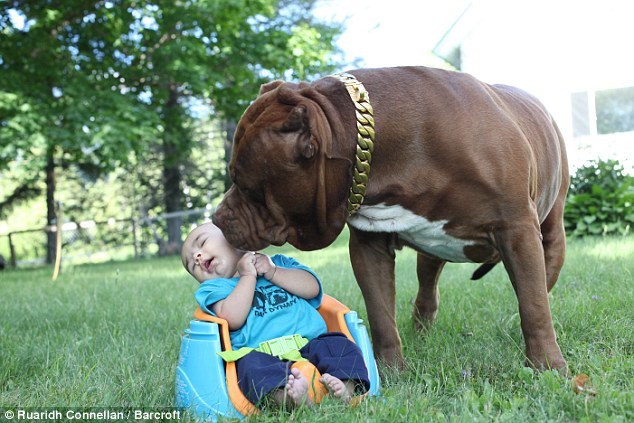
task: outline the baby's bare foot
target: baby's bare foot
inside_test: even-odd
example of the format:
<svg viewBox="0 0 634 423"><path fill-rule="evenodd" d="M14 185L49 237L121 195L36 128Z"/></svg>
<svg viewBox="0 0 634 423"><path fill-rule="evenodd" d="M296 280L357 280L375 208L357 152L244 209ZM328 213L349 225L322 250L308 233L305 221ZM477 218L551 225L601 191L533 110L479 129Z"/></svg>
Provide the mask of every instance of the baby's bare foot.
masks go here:
<svg viewBox="0 0 634 423"><path fill-rule="evenodd" d="M331 395L341 400L345 403L349 403L352 398L354 394L354 384L350 381L343 381L325 372L320 379L320 380L326 387Z"/></svg>
<svg viewBox="0 0 634 423"><path fill-rule="evenodd" d="M304 404L308 406L312 406L312 401L308 395L309 385L307 380L298 369L292 368L285 387L285 392L292 402L293 404L298 406Z"/></svg>

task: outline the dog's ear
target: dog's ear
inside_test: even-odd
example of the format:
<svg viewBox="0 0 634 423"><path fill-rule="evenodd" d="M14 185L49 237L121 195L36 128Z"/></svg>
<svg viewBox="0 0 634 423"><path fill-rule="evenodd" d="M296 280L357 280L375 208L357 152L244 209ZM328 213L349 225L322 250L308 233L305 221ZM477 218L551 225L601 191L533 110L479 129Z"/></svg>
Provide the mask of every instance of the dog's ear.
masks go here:
<svg viewBox="0 0 634 423"><path fill-rule="evenodd" d="M318 148L318 144L314 135L310 130L309 114L306 105L300 104L292 109L282 126L280 131L287 133L293 132L297 133L297 137L295 138L300 155L307 159L311 159L315 154Z"/></svg>
<svg viewBox="0 0 634 423"><path fill-rule="evenodd" d="M265 84L262 84L260 87L259 95L266 93L275 89L282 84L284 82L280 80L276 80Z"/></svg>
<svg viewBox="0 0 634 423"><path fill-rule="evenodd" d="M300 104L292 109L283 125L282 124L281 131L284 132L299 132L308 127L306 106Z"/></svg>

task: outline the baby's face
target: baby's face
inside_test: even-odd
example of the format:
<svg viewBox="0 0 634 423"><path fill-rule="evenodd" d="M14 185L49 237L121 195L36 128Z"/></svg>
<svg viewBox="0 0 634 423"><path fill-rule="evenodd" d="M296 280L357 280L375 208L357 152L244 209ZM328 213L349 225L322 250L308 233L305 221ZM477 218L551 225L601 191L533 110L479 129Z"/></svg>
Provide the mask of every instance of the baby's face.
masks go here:
<svg viewBox="0 0 634 423"><path fill-rule="evenodd" d="M231 278L236 274L237 268L237 263L240 257L237 250L227 242L220 229L211 223L205 223L195 229L189 234L184 243L181 256L183 264L188 272L200 282L210 279L219 278Z"/></svg>

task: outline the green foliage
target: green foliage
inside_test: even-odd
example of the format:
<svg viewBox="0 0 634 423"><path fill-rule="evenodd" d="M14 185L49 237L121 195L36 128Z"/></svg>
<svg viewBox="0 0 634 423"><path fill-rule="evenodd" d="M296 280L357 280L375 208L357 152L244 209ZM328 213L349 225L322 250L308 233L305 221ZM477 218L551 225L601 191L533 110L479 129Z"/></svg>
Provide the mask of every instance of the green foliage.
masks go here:
<svg viewBox="0 0 634 423"><path fill-rule="evenodd" d="M120 168L130 173L142 208L159 214L210 202L210 193L217 194L225 154L197 154L204 146L200 132L209 125L193 111L192 104L205 107L217 124L222 120L236 120L257 94L260 84L274 78L305 79L332 72L337 61L334 39L342 29L336 24L318 22L312 15L313 0L240 0L177 2L171 0L107 1L70 0L63 2L25 1L0 2L0 71L0 176L10 182L0 187L0 215L4 219L19 201L26 201L46 189L49 210L55 199L68 199L67 192L52 198L56 189L53 178L43 187L45 166L57 168L58 181L60 171L73 172L91 182ZM72 192L77 204L87 207L96 202L81 199L87 191ZM200 164L200 158L215 162Z"/></svg>
<svg viewBox="0 0 634 423"><path fill-rule="evenodd" d="M220 201L225 191L226 164L225 160L225 150L226 134L219 126L217 122L202 119L192 131L193 147L189 156L184 162L183 177L183 191L185 198L184 209L191 209L202 208L211 205L216 206Z"/></svg>
<svg viewBox="0 0 634 423"><path fill-rule="evenodd" d="M604 161L598 160L579 168L572 178L566 205L564 220L567 233L577 236L616 234L625 235L629 233L634 222L634 176L626 174L622 165L617 160L610 160Z"/></svg>
<svg viewBox="0 0 634 423"><path fill-rule="evenodd" d="M129 100L134 97L125 94L121 81L113 77L107 80L96 77L116 69L116 62L107 56L108 37L101 37L107 32L97 29L87 18L99 11L99 4L87 4L77 1L68 1L53 10L44 2L13 2L0 4L0 28L3 38L0 60L3 76L0 80L0 109L3 113L0 129L0 172L12 160L21 160L29 167L31 175L36 175L46 163L47 155L53 150L58 165L64 161L78 164L86 162L103 171L109 171L127 159L129 150L135 151L146 142L155 138L152 114ZM18 28L7 17L10 11L23 17L25 24Z"/></svg>
<svg viewBox="0 0 634 423"><path fill-rule="evenodd" d="M146 211L151 217L162 213L161 201L164 192L161 183L161 153L159 149L145 154L141 162L135 154L122 167L96 178L87 166L68 165L58 174L56 199L64 205L64 222L103 221L145 217ZM184 209L198 209L217 204L223 196L226 167L224 160L224 148L225 134L219 128L217 123L201 118L192 129L193 144L192 149L183 166L183 191L185 198ZM73 256L72 260L101 261L94 255L99 249L107 250L109 255L127 252L127 257L132 256L133 249L122 250L121 245L131 245L131 229L118 224L112 227L101 225L79 233L70 232L65 234L64 243L65 257ZM7 260L10 256L7 237L2 235L15 231L41 228L46 219L46 210L37 206L44 202L43 181L34 185L40 189L33 199L21 202L13 207L5 206L0 201L0 209L7 212L7 217L0 220L0 252ZM46 256L44 232L13 234L13 242L18 262L33 261ZM3 182L0 186L0 198L15 190L25 173L18 162L12 162L9 169L3 173ZM152 228L138 224L136 230L141 254L153 252L155 239ZM165 219L160 219L153 224L162 238L166 236ZM197 214L182 223L185 230L192 219L199 221L202 217Z"/></svg>

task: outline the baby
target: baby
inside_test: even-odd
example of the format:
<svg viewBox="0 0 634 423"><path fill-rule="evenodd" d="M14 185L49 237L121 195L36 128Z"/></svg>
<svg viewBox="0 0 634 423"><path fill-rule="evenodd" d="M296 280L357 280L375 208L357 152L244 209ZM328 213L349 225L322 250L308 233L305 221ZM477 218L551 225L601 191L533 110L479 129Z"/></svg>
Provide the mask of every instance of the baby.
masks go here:
<svg viewBox="0 0 634 423"><path fill-rule="evenodd" d="M278 255L271 257L261 253L239 250L229 244L220 230L212 223L205 223L192 231L185 240L181 256L184 267L201 284L195 295L200 307L208 313L223 318L228 322L233 350L244 348L247 352L236 361L239 388L252 403L260 405L266 397L281 405L311 404L308 394L310 383L296 368L291 368L291 362L258 350L260 343L290 335L299 335L297 359L310 361L323 376L319 379L333 396L348 403L355 394L366 392L369 387L369 377L360 349L343 334L327 332L326 325L317 310L321 302L322 288L320 280L312 270L289 257Z"/></svg>

